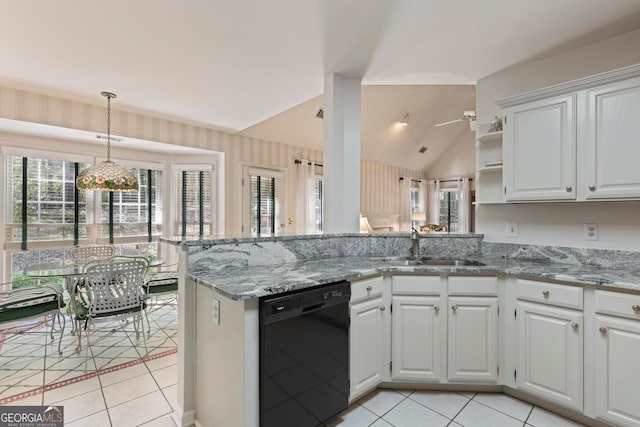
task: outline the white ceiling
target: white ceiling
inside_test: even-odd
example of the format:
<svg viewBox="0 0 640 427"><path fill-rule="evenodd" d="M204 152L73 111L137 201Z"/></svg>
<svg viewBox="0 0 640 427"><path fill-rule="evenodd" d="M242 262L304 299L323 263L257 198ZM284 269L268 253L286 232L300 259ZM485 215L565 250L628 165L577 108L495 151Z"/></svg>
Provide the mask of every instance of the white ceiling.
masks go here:
<svg viewBox="0 0 640 427"><path fill-rule="evenodd" d="M276 131L264 121L296 106L314 112L323 89L323 77L330 71L363 78L363 157L375 160L387 159L383 145L392 146L399 136L386 133L388 125L406 110L415 122L431 124L460 114L470 103L453 87L446 107L442 105L440 89L420 88L414 85L468 85L489 74L553 49L567 48L639 27L640 1L636 0L348 0L191 0L187 1L143 0L26 1L0 0L0 84L103 106L100 90L117 92L114 109L145 113L231 131L308 146L318 145L317 123L313 134L299 141L292 136L301 132L290 122L282 124L292 131ZM429 129L405 132L401 150L410 158L424 141L456 138L465 126L453 124L441 135ZM395 92L389 85L413 85ZM381 114L369 120L367 110ZM430 98L436 105L425 105Z"/></svg>

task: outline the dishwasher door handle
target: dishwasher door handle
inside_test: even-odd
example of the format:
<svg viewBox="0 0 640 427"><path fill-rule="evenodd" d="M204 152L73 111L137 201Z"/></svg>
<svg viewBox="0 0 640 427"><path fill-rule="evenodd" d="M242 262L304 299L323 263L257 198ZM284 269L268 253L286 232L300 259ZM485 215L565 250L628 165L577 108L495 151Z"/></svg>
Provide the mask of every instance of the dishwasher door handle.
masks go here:
<svg viewBox="0 0 640 427"><path fill-rule="evenodd" d="M321 309L323 309L325 306L324 302L319 304L313 305L305 307L302 309L302 313L307 313L312 312Z"/></svg>

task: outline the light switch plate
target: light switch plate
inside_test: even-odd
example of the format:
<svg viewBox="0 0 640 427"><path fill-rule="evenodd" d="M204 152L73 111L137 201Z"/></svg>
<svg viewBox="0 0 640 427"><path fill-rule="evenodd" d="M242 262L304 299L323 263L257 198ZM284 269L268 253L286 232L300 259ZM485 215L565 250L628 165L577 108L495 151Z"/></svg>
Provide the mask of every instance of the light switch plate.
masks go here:
<svg viewBox="0 0 640 427"><path fill-rule="evenodd" d="M599 240L598 225L597 223L586 223L584 226L584 236L585 240L591 241L595 241Z"/></svg>
<svg viewBox="0 0 640 427"><path fill-rule="evenodd" d="M517 237L518 235L518 223L516 222L507 222L506 225L506 236L513 237Z"/></svg>
<svg viewBox="0 0 640 427"><path fill-rule="evenodd" d="M214 324L219 325L220 323L220 304L219 300L214 298L213 301L212 316L212 320Z"/></svg>

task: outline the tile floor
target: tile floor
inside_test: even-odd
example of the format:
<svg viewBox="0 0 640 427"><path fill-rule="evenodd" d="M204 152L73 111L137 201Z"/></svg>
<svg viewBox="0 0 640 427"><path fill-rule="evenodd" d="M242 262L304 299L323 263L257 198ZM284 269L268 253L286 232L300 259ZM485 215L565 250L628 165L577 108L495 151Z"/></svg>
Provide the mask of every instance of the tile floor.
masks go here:
<svg viewBox="0 0 640 427"><path fill-rule="evenodd" d="M62 343L63 356L57 354L57 341L51 343L46 328L37 328L15 335L0 336L0 405L34 405L55 404L64 406L65 426L115 426L175 427L171 417L175 403L177 383L176 356L177 313L175 305L168 305L153 311L150 317L151 335L147 340L149 355L143 358L144 348L133 334L109 331L102 335L102 340L91 347L89 362L85 369L85 352L75 353L75 337L65 332ZM327 427L402 426L419 427L455 426L480 427L523 426L546 427L581 426L576 423L501 393L469 393L392 390L374 391L351 405L349 409L328 423Z"/></svg>

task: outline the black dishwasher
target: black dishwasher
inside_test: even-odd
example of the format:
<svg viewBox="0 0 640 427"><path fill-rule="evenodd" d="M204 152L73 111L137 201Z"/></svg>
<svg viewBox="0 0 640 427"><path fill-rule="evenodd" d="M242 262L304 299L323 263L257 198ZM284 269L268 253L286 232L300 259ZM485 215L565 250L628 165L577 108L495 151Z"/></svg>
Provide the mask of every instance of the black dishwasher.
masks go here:
<svg viewBox="0 0 640 427"><path fill-rule="evenodd" d="M346 281L270 297L262 297L260 304L260 427L302 427L322 425L328 420L346 409L348 405L349 383L349 308L350 284Z"/></svg>

